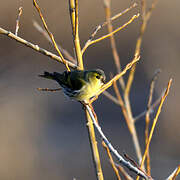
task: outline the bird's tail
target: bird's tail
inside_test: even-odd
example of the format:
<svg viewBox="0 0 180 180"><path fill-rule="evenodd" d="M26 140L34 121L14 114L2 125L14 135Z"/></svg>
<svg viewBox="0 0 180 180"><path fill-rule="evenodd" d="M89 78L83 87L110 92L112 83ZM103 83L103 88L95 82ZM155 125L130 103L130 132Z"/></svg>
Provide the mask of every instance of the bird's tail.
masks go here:
<svg viewBox="0 0 180 180"><path fill-rule="evenodd" d="M56 72L50 73L45 71L44 74L38 76L45 78L55 80L57 81L62 78L62 74Z"/></svg>

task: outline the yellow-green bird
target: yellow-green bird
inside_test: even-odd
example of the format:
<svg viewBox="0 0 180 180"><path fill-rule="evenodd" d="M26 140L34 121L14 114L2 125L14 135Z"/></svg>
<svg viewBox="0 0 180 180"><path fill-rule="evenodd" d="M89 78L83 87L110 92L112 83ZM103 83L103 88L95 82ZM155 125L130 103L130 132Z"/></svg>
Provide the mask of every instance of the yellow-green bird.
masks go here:
<svg viewBox="0 0 180 180"><path fill-rule="evenodd" d="M46 79L51 79L57 81L62 88L65 94L69 97L79 101L83 101L88 100L97 94L100 89L101 89L105 82L106 77L105 76L104 71L100 70L101 69L96 69L94 70L75 70L70 72L66 71L62 73L54 72L52 73L46 72L45 71L43 75L38 75L41 77L48 78Z"/></svg>

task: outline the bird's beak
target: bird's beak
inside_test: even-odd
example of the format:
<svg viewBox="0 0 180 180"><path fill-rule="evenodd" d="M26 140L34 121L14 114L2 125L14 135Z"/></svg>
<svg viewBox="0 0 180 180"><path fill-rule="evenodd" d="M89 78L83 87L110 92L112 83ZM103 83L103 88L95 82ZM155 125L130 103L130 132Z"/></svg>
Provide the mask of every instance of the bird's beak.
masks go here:
<svg viewBox="0 0 180 180"><path fill-rule="evenodd" d="M106 83L104 78L101 79L101 80L104 85Z"/></svg>

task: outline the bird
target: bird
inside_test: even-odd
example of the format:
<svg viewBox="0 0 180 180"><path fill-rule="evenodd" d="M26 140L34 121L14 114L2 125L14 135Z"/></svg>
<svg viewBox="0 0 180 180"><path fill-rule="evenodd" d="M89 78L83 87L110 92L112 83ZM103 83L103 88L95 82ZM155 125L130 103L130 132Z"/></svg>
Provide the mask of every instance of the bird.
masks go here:
<svg viewBox="0 0 180 180"><path fill-rule="evenodd" d="M92 70L81 70L65 71L62 73L55 72L51 73L45 71L44 74L38 76L45 78L55 80L61 87L65 95L66 95L72 99L83 102L87 101L93 97L95 97L97 93L101 90L102 87L105 83L106 77L104 71L100 69L96 69Z"/></svg>

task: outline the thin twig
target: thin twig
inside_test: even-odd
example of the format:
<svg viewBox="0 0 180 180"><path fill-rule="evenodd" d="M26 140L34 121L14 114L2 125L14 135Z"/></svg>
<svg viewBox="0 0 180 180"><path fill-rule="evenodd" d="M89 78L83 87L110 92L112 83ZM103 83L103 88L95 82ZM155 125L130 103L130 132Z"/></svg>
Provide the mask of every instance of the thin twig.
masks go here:
<svg viewBox="0 0 180 180"><path fill-rule="evenodd" d="M135 161L135 160L130 157L129 155L125 154L124 153L125 158L129 161L136 167L143 172L144 172L144 175L145 173L147 177L150 177L148 178L152 180L151 176L146 173Z"/></svg>
<svg viewBox="0 0 180 180"><path fill-rule="evenodd" d="M82 70L84 69L83 62L82 53L80 44L79 33L79 28L78 11L78 0L69 0L69 9L71 21L72 28L73 40L74 45L75 49L76 57L77 57L77 61L79 69Z"/></svg>
<svg viewBox="0 0 180 180"><path fill-rule="evenodd" d="M119 105L120 105L119 101L116 99L118 98L116 98L108 92L106 91L104 91L103 94L105 96L116 104Z"/></svg>
<svg viewBox="0 0 180 180"><path fill-rule="evenodd" d="M11 32L4 29L0 27L0 34L5 35L11 38L12 39L16 40L18 42L23 44L28 47L33 49L34 50L51 58L54 60L58 61L56 62L64 63L60 57L40 47L39 46L32 43L18 36L17 36ZM70 62L67 60L65 60L68 65L69 66L74 69L77 69L77 66L71 62Z"/></svg>
<svg viewBox="0 0 180 180"><path fill-rule="evenodd" d="M116 81L128 71L132 66L132 65L138 61L139 61L140 57L141 56L137 56L135 55L134 59L129 63L127 64L123 71L112 78L109 82L105 84L102 88L97 94L96 96L98 96L99 95L112 85L114 81ZM91 103L97 98L92 98L94 99L91 99L90 103Z"/></svg>
<svg viewBox="0 0 180 180"><path fill-rule="evenodd" d="M20 26L20 16L21 18L23 8L21 7L19 7L18 12L18 14L16 22L15 35L17 36L18 35L18 31Z"/></svg>
<svg viewBox="0 0 180 180"><path fill-rule="evenodd" d="M89 41L93 41L92 40L100 29L107 25L109 23L106 21L96 26L95 30L93 32L90 37L85 44ZM116 19L129 11L133 8L137 6L137 3L133 3L132 5L123 11L110 18L110 21L112 21Z"/></svg>
<svg viewBox="0 0 180 180"><path fill-rule="evenodd" d="M33 4L38 12L41 19L43 23L44 27L46 30L49 36L50 37L55 48L61 58L62 61L66 67L67 70L70 71L70 69L67 62L65 60L57 45L53 35L49 30L49 29L42 14L41 10L39 6L36 1L37 0L33 0Z"/></svg>
<svg viewBox="0 0 180 180"><path fill-rule="evenodd" d="M155 82L159 73L160 73L160 70L157 70L154 75L151 81L150 86L149 96L147 105L147 109L145 121L146 121L145 130L145 144L147 144L149 136L149 131L150 115L150 111L152 100L154 90L155 84ZM147 167L147 172L149 176L151 173L150 158L149 149L146 151L148 151L147 154L147 163L146 161Z"/></svg>
<svg viewBox="0 0 180 180"><path fill-rule="evenodd" d="M125 119L129 130L131 133L131 128L132 130L131 126L127 112L126 108L124 104L124 101L123 101L118 88L117 85L116 81L115 83L114 81L113 86L118 100L123 113Z"/></svg>
<svg viewBox="0 0 180 180"><path fill-rule="evenodd" d="M93 123L92 119L87 110L86 108L85 110L87 121L87 126L88 130L89 140L91 146L91 150L94 164L96 176L97 178L97 180L104 180L101 164L100 159L99 152L96 139Z"/></svg>
<svg viewBox="0 0 180 180"><path fill-rule="evenodd" d="M112 52L113 56L117 71L119 73L121 72L121 68L120 57L118 54L116 43L114 35L112 35L111 37L110 35L110 40ZM108 0L109 3L107 3L107 0L104 0L105 10L106 15L106 19L107 25L108 33L111 33L113 30L112 22L110 18L111 16L111 10L110 3L111 5L111 0ZM122 76L119 80L120 84L122 89L124 90L125 86L125 83L123 78Z"/></svg>
<svg viewBox="0 0 180 180"><path fill-rule="evenodd" d="M121 30L131 23L140 16L139 15L139 14L132 16L130 20L118 28L116 29L112 32L108 34L94 40L90 41L88 41L85 45L82 50L82 55L84 53L87 48L91 45L96 43L102 40L111 36L117 32Z"/></svg>
<svg viewBox="0 0 180 180"><path fill-rule="evenodd" d="M165 91L164 90L157 100L153 103L149 109L149 113L151 114L155 111L153 109L160 103L161 99L164 94ZM147 109L145 110L141 113L135 117L134 116L134 121L137 122L139 120L144 116L145 116L148 110Z"/></svg>
<svg viewBox="0 0 180 180"><path fill-rule="evenodd" d="M52 43L52 41L47 32L48 31L46 31L35 21L33 21L33 24L36 29L51 43ZM58 43L57 45L60 50L68 60L74 62L72 63L76 64L76 61L74 57L65 49L60 45Z"/></svg>
<svg viewBox="0 0 180 180"><path fill-rule="evenodd" d="M149 147L152 137L152 136L154 132L155 127L160 113L162 108L162 106L169 92L170 86L171 88L172 79L170 79L168 83L166 91L164 95L161 99L161 101L155 117L153 123L149 136L148 142L147 142L145 150L141 163L141 167L142 167L146 158ZM139 176L137 176L136 180L139 180Z"/></svg>
<svg viewBox="0 0 180 180"><path fill-rule="evenodd" d="M49 88L37 88L38 91L42 91L51 92L56 92L62 90L62 88L51 89Z"/></svg>
<svg viewBox="0 0 180 180"><path fill-rule="evenodd" d="M180 164L170 175L167 179L166 177L166 180L175 180L178 175L179 175L180 171Z"/></svg>
<svg viewBox="0 0 180 180"><path fill-rule="evenodd" d="M148 11L147 13L146 10L146 0L142 0L142 23L140 29L140 33L136 43L135 54L140 54L141 45L142 45L143 36L145 32L147 25L147 24L149 20L153 10L155 7L157 3L157 0L154 0L151 7ZM130 91L134 78L134 76L136 68L136 64L135 63L131 70L129 74L128 80L126 85L125 94L126 98L129 99L129 95Z"/></svg>
<svg viewBox="0 0 180 180"><path fill-rule="evenodd" d="M120 177L118 169L117 169L115 164L111 155L111 153L108 147L104 142L103 140L102 143L102 144L104 148L105 148L107 153L110 160L110 162L114 171L116 175L118 180L121 180L121 177Z"/></svg>
<svg viewBox="0 0 180 180"><path fill-rule="evenodd" d="M109 149L112 153L117 159L119 162L120 163L126 167L131 171L135 172L138 175L146 179L149 179L149 177L148 177L140 170L136 167L131 164L130 162L125 160L117 151L112 145L104 134L101 128L96 121L96 119L95 119L90 107L88 106L90 105L86 105L86 108L88 112L91 117L92 121L93 119L93 124L94 124L99 134L104 142L108 147Z"/></svg>
<svg viewBox="0 0 180 180"><path fill-rule="evenodd" d="M133 180L133 178L127 173L123 167L116 163L115 164L118 168L119 170L122 174L126 180Z"/></svg>

